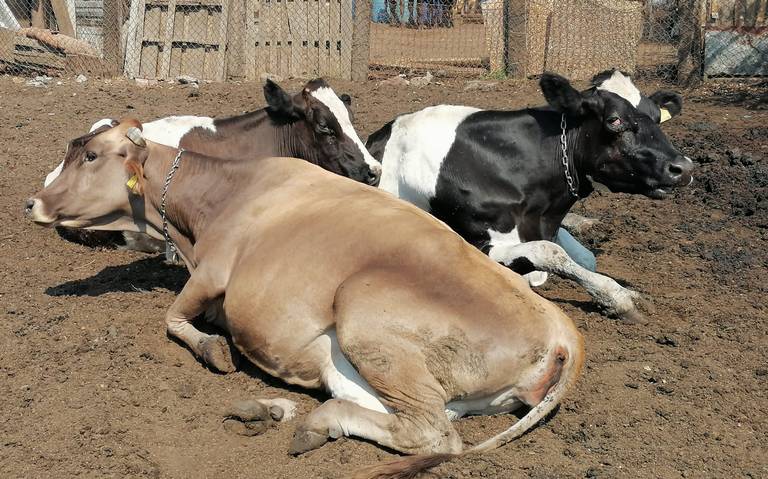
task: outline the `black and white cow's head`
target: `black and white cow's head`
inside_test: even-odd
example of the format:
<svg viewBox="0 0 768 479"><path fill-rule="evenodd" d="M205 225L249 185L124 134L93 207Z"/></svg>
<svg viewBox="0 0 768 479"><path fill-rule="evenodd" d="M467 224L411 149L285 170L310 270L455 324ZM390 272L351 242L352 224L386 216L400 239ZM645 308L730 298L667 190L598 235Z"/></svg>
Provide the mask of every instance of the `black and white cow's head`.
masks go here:
<svg viewBox="0 0 768 479"><path fill-rule="evenodd" d="M693 163L673 146L661 130L658 122L637 108L627 97L608 90L594 87L582 92L575 89L565 77L545 72L540 81L540 86L545 97L550 106L566 115L571 125L580 124L589 141L582 141L578 154L582 159L579 173L607 186L613 192L642 194L652 198L663 198L669 189L688 185L692 180ZM636 99L641 96L636 89L630 98ZM663 106L650 98L659 108Z"/></svg>
<svg viewBox="0 0 768 479"><path fill-rule="evenodd" d="M372 157L358 136L352 124L351 99L349 95L343 94L338 96L323 79L315 79L307 83L300 93L291 96L273 81L267 80L263 91L268 104L267 112L272 120L278 124L302 124L304 128L296 131L295 141L301 144L302 158L335 173L369 184L376 184L381 171L381 163Z"/></svg>
<svg viewBox="0 0 768 479"><path fill-rule="evenodd" d="M593 88L614 93L624 98L639 110L647 115L657 123L662 123L680 114L682 110L682 98L680 94L667 90L658 90L649 97L641 93L635 85L629 74L615 69L600 72L592 78L591 83Z"/></svg>

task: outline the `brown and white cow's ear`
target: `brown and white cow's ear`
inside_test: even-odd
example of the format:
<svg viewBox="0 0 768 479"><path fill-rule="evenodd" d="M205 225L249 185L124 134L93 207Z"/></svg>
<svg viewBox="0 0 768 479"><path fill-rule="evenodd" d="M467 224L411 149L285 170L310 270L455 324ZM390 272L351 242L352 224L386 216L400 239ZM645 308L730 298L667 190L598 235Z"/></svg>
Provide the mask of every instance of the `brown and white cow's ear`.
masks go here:
<svg viewBox="0 0 768 479"><path fill-rule="evenodd" d="M574 116L581 116L585 114L590 110L600 114L602 102L601 98L595 94L593 89L588 90L584 94L575 89L566 78L556 74L550 73L544 73L539 82L540 87L545 98L548 104L558 111Z"/></svg>
<svg viewBox="0 0 768 479"><path fill-rule="evenodd" d="M134 157L130 157L125 160L124 164L129 176L126 185L132 193L139 195L143 195L144 192L145 182L143 166L143 162Z"/></svg>
<svg viewBox="0 0 768 479"><path fill-rule="evenodd" d="M682 110L682 98L680 94L671 91L663 90L659 90L650 96L649 99L655 103L659 108L661 114L659 123L662 123L680 114Z"/></svg>
<svg viewBox="0 0 768 479"><path fill-rule="evenodd" d="M141 123L138 119L132 117L128 117L120 120L117 124L113 124L113 127L119 125L125 129L132 128L130 127L136 128L140 131L142 131L143 127Z"/></svg>
<svg viewBox="0 0 768 479"><path fill-rule="evenodd" d="M301 119L304 115L303 105L298 104L294 97L289 94L273 81L268 78L263 88L266 101L268 105L267 112L272 119L283 123L290 123Z"/></svg>

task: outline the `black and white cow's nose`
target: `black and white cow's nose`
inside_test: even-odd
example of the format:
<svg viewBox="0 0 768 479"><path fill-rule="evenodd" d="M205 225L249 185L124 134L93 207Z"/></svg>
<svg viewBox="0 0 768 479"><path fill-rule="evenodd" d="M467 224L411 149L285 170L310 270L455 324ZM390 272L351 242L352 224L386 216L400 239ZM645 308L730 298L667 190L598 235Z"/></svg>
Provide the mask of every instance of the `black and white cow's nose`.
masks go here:
<svg viewBox="0 0 768 479"><path fill-rule="evenodd" d="M681 182L683 179L686 183L690 181L691 173L693 169L693 162L688 157L680 156L668 164L667 169L667 173L671 179Z"/></svg>
<svg viewBox="0 0 768 479"><path fill-rule="evenodd" d="M374 171L369 169L367 173L366 182L368 185L375 186L378 184L379 179L379 175L377 175Z"/></svg>
<svg viewBox="0 0 768 479"><path fill-rule="evenodd" d="M26 215L30 215L35 205L35 201L37 201L33 198L28 198L25 204L25 213Z"/></svg>

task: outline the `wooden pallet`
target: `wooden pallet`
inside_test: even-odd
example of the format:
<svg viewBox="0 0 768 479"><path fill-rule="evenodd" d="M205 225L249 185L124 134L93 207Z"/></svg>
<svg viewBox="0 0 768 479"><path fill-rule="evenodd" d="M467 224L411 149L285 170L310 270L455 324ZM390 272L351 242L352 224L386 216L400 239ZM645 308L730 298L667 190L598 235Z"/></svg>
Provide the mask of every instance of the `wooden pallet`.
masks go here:
<svg viewBox="0 0 768 479"><path fill-rule="evenodd" d="M229 11L229 0L133 0L126 52L125 74L133 78L172 79L179 75L189 75L203 80L224 81L226 76L226 29Z"/></svg>
<svg viewBox="0 0 768 479"><path fill-rule="evenodd" d="M303 78L319 76L346 79L352 79L352 47L353 33L352 0L254 0L246 2L246 39L244 49L245 78L249 80L255 80L265 73L286 77L296 77Z"/></svg>

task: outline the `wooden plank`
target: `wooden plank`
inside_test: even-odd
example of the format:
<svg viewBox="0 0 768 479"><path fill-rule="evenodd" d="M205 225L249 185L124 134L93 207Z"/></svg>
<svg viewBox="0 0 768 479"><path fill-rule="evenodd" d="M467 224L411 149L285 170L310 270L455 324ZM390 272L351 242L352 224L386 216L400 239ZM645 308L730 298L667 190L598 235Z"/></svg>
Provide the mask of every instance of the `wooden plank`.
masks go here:
<svg viewBox="0 0 768 479"><path fill-rule="evenodd" d="M76 38L74 26L72 24L67 6L65 0L48 0L50 1L59 32L71 37Z"/></svg>
<svg viewBox="0 0 768 479"><path fill-rule="evenodd" d="M45 11L45 0L36 0L33 5L31 13L31 26L38 28L47 28L46 24Z"/></svg>
<svg viewBox="0 0 768 479"><path fill-rule="evenodd" d="M111 13L103 18L103 36L102 47L104 62L109 74L118 75L122 72L123 56L121 45L121 26L123 15L123 2L119 0L104 0L104 10Z"/></svg>
<svg viewBox="0 0 768 479"><path fill-rule="evenodd" d="M340 0L329 0L329 32L327 36L327 40L329 44L328 52L329 56L328 75L332 78L340 78L341 74L340 69L340 52L339 43L341 36L341 5Z"/></svg>
<svg viewBox="0 0 768 479"><path fill-rule="evenodd" d="M174 30L174 26L176 14L176 0L169 0L167 11L165 13L164 24L162 32L162 51L160 55L157 76L158 79L165 79L169 77L170 58L171 54Z"/></svg>
<svg viewBox="0 0 768 479"><path fill-rule="evenodd" d="M289 16L288 18L291 30L292 39L291 58L291 71L293 76L301 78L306 77L308 69L307 66L308 41L307 34L307 0L295 0L289 4Z"/></svg>
<svg viewBox="0 0 768 479"><path fill-rule="evenodd" d="M322 77L327 77L330 71L329 66L329 34L330 12L329 0L319 0L318 5L318 17L317 40L319 41L318 56L318 66L316 75Z"/></svg>
<svg viewBox="0 0 768 479"><path fill-rule="evenodd" d="M140 71L139 76L142 78L146 78L151 79L156 78L157 74L159 48L157 44L153 43L143 45L140 63Z"/></svg>
<svg viewBox="0 0 768 479"><path fill-rule="evenodd" d="M339 73L341 78L348 80L352 80L352 51L354 23L352 12L352 0L341 0L341 5L340 40L341 44Z"/></svg>
<svg viewBox="0 0 768 479"><path fill-rule="evenodd" d="M203 72L205 57L205 49L201 47L186 47L182 57L182 70L183 74L192 76L198 78L200 78Z"/></svg>
<svg viewBox="0 0 768 479"><path fill-rule="evenodd" d="M129 78L133 78L138 77L142 45L144 19L145 15L145 4L144 0L133 0L131 7L131 13L127 25L128 34L126 52L126 62L125 71Z"/></svg>
<svg viewBox="0 0 768 479"><path fill-rule="evenodd" d="M257 78L256 71L256 43L259 38L259 30L260 26L258 22L259 11L261 2L258 0L245 0L245 6L246 10L245 14L246 18L245 29L245 43L243 52L244 60L244 75L247 81L253 81Z"/></svg>
<svg viewBox="0 0 768 479"><path fill-rule="evenodd" d="M175 78L181 75L182 47L175 46L171 48L171 53L169 69L169 78Z"/></svg>
<svg viewBox="0 0 768 479"><path fill-rule="evenodd" d="M368 78L368 74L370 58L370 32L371 0L356 0L355 6L356 10L354 29L352 33L351 54L351 70L352 80L357 81L364 81Z"/></svg>
<svg viewBox="0 0 768 479"><path fill-rule="evenodd" d="M285 78L291 77L290 63L291 65L291 45L288 45L292 38L289 26L288 17L288 0L278 0L278 26L279 24L278 48L280 53L279 70L278 75Z"/></svg>
<svg viewBox="0 0 768 479"><path fill-rule="evenodd" d="M217 40L217 49L214 55L217 63L216 73L213 78L219 81L226 81L227 62L226 51L228 42L227 35L227 30L229 22L230 0L224 0L219 16L218 32L216 36Z"/></svg>
<svg viewBox="0 0 768 479"><path fill-rule="evenodd" d="M161 7L147 5L145 12L143 41L154 41L161 42L161 21L164 16Z"/></svg>
<svg viewBox="0 0 768 479"><path fill-rule="evenodd" d="M318 32L319 0L308 0L307 5L307 22L306 39L307 43L305 65L307 75L312 78L317 76L319 61L319 41L317 36Z"/></svg>
<svg viewBox="0 0 768 479"><path fill-rule="evenodd" d="M226 41L224 51L224 76L228 78L241 79L245 77L245 53L247 36L246 29L246 18L247 20L245 1L241 0L230 0L227 4L227 10Z"/></svg>

